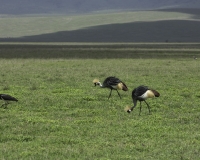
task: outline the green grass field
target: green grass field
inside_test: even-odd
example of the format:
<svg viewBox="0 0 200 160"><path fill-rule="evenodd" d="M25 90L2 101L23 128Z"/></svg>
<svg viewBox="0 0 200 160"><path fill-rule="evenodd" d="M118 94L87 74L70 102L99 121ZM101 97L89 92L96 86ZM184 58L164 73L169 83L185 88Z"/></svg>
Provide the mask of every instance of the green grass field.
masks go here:
<svg viewBox="0 0 200 160"><path fill-rule="evenodd" d="M0 108L0 159L42 159L55 159L59 160L64 159L99 159L103 160L114 159L135 159L184 160L188 159L196 160L200 159L200 136L199 132L200 114L200 109L199 105L200 99L200 77L199 54L200 49L199 44L171 44L169 43L159 44L61 44L0 44L0 51L1 85L0 87L1 93L6 93L18 98L19 102L10 104L7 109ZM153 88L160 92L161 97L147 100L151 107L152 115L148 114L147 106L143 104L141 116L139 116L139 106L136 107L130 115L124 111L124 107L133 105L131 97L131 93L134 87L142 84ZM117 92L113 91L112 97L108 100L109 90L95 87L92 82L93 78L98 78L102 81L108 76L116 76L126 83L129 89L127 92L119 91L123 99L119 99ZM193 56L197 57L196 61Z"/></svg>

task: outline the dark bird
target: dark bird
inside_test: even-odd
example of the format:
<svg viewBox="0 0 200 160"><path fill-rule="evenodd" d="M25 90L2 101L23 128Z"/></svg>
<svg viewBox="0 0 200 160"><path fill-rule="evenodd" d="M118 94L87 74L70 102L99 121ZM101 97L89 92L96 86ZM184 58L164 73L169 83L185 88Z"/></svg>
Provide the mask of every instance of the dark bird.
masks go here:
<svg viewBox="0 0 200 160"><path fill-rule="evenodd" d="M7 94L0 94L0 100L3 100L5 103L0 107L5 106L4 108L6 108L9 103L9 101L17 101L15 102L19 101L15 98Z"/></svg>
<svg viewBox="0 0 200 160"><path fill-rule="evenodd" d="M143 101L145 102L148 107L149 113L150 115L150 107L148 103L146 101L147 98L159 97L160 95L156 90L150 89L146 86L140 86L136 88L132 91L132 97L134 105L134 106L128 109L127 112L129 113L136 107L137 103L137 101L140 101L140 110L139 114L140 116L142 106L141 103Z"/></svg>
<svg viewBox="0 0 200 160"><path fill-rule="evenodd" d="M116 90L120 98L121 98L121 96L118 91L119 90L128 91L128 89L125 83L123 82L119 79L115 77L114 77L110 76L112 77L107 77L104 81L102 85L101 83L98 79L94 79L93 82L96 87L98 85L102 88L108 88L110 89L110 93L108 97L108 100L111 96L112 90Z"/></svg>

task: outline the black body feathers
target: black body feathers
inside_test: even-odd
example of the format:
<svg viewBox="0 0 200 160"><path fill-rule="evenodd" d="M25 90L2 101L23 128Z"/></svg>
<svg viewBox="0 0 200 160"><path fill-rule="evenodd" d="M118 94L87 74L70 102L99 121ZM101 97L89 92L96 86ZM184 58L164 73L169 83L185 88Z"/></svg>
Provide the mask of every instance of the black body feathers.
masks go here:
<svg viewBox="0 0 200 160"><path fill-rule="evenodd" d="M124 82L123 82L119 79L115 77L108 77L104 80L103 84L103 88L104 87L112 89L121 89L125 91L128 91L128 88ZM118 88L116 87L120 84L122 84L122 88Z"/></svg>
<svg viewBox="0 0 200 160"><path fill-rule="evenodd" d="M17 99L7 94L0 94L0 96L1 100L10 101L19 101Z"/></svg>
<svg viewBox="0 0 200 160"><path fill-rule="evenodd" d="M16 99L16 98L11 96L7 94L0 94L0 100L3 100L5 103L0 107L5 106L4 108L6 108L9 103L9 101L16 101L17 103L18 99Z"/></svg>
<svg viewBox="0 0 200 160"><path fill-rule="evenodd" d="M145 102L148 107L149 111L150 114L150 107L148 103L146 101L147 98L159 97L160 96L159 92L155 91L157 90L150 89L146 86L140 86L138 87L134 89L133 89L132 93L132 97L134 105L134 106L127 110L128 114L129 113L136 107L137 103L137 101L140 101L140 110L139 114L140 116L142 106L141 103L143 101Z"/></svg>
<svg viewBox="0 0 200 160"><path fill-rule="evenodd" d="M102 88L108 88L110 89L110 93L108 97L108 99L110 98L112 91L112 90L116 90L120 98L121 98L121 96L118 91L119 90L128 91L128 88L124 82L123 82L119 79L115 77L111 76L109 77L107 77L103 82L103 84L100 83L102 82L98 82L100 81L96 79L94 80L93 81L94 85L96 86L98 85Z"/></svg>

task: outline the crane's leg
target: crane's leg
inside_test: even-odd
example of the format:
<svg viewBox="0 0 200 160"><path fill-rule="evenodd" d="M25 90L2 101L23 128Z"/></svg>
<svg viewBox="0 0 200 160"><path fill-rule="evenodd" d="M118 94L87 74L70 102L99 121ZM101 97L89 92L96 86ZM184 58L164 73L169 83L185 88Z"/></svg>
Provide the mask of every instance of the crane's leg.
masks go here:
<svg viewBox="0 0 200 160"><path fill-rule="evenodd" d="M9 104L6 100L5 103L0 106L3 107L4 105L4 109L7 108L8 103Z"/></svg>
<svg viewBox="0 0 200 160"><path fill-rule="evenodd" d="M116 90L120 98L121 100L121 96L118 91L119 90Z"/></svg>
<svg viewBox="0 0 200 160"><path fill-rule="evenodd" d="M149 104L145 101L144 101L147 105L148 106L149 114L151 114L150 108Z"/></svg>
<svg viewBox="0 0 200 160"><path fill-rule="evenodd" d="M108 99L111 97L112 89L111 89Z"/></svg>
<svg viewBox="0 0 200 160"><path fill-rule="evenodd" d="M140 100L140 108L139 117L141 112L142 107L141 102Z"/></svg>

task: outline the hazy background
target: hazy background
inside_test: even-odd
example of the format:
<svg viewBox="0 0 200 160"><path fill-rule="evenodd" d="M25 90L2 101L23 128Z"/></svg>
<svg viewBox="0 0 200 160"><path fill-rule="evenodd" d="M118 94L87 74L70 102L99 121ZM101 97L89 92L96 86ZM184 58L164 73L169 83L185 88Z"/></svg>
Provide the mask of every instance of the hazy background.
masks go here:
<svg viewBox="0 0 200 160"><path fill-rule="evenodd" d="M133 10L140 10L164 8L199 8L200 6L200 1L198 0L33 0L0 0L1 5L0 6L0 14L28 14L55 13L86 13L96 11L94 12L105 10L124 10L128 9Z"/></svg>
<svg viewBox="0 0 200 160"><path fill-rule="evenodd" d="M9 41L10 42L61 42L200 42L200 0L170 0L166 1L156 0L97 0L47 0L0 0L0 41L5 42Z"/></svg>

